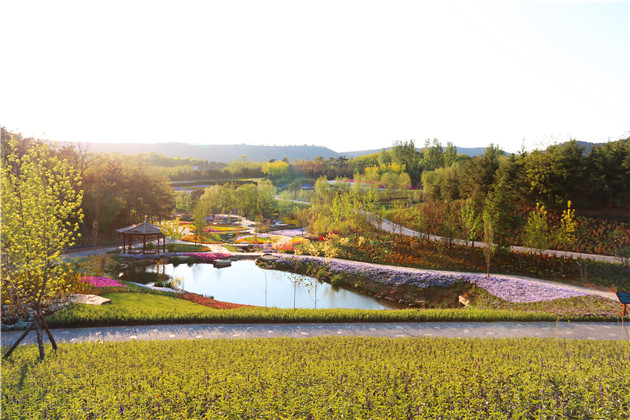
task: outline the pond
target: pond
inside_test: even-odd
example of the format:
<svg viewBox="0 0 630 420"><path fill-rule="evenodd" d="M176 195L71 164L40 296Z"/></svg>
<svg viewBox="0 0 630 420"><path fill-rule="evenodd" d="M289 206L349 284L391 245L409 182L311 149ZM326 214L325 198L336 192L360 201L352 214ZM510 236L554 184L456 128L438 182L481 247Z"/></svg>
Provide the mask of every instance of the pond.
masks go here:
<svg viewBox="0 0 630 420"><path fill-rule="evenodd" d="M211 264L178 265L168 264L160 266L159 271L174 279L178 287L186 291L212 297L216 300L249 305L286 308L302 308L327 308L378 309L391 309L379 300L340 288L336 290L328 283L318 281L314 278L281 271L263 269L257 266L253 260L235 261L231 267L217 269ZM146 272L157 272L157 266L148 266Z"/></svg>

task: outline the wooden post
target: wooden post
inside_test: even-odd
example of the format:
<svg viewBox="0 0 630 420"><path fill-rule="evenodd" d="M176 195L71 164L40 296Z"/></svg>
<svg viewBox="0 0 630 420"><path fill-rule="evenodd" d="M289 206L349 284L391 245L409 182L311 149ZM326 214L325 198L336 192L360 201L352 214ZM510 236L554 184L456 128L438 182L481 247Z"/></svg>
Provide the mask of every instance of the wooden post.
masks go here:
<svg viewBox="0 0 630 420"><path fill-rule="evenodd" d="M627 304L630 304L630 293L626 292L616 292L616 294L623 308L622 313L622 317L625 317L627 313Z"/></svg>
<svg viewBox="0 0 630 420"><path fill-rule="evenodd" d="M3 359L7 359L19 344L27 335L33 328L35 324L36 320L33 320L29 326L24 332L15 342L8 351L4 354Z"/></svg>
<svg viewBox="0 0 630 420"><path fill-rule="evenodd" d="M53 336L46 323L44 318L42 316L41 321L41 323L43 327L46 332L50 342L51 342L53 350L57 350L57 347L58 349L56 342L53 337Z"/></svg>
<svg viewBox="0 0 630 420"><path fill-rule="evenodd" d="M143 255L146 254L146 236L143 236Z"/></svg>

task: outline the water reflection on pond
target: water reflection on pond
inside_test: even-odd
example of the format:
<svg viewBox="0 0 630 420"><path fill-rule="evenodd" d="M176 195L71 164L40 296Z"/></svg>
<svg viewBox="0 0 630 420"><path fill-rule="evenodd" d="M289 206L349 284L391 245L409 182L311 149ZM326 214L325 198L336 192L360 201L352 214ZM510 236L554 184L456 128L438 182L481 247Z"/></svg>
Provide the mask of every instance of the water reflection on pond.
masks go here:
<svg viewBox="0 0 630 420"><path fill-rule="evenodd" d="M182 263L176 267L171 264L160 266L160 271L177 280L178 287L187 291L213 297L217 300L250 305L284 308L293 308L295 303L295 308L315 308L315 295L317 299L316 308L390 309L376 299L343 289L334 290L330 284L324 282L320 283L314 278L273 270L266 270L257 266L253 260L233 262L231 267L218 269L210 264L194 264L190 266ZM149 266L147 272L156 272L157 266Z"/></svg>

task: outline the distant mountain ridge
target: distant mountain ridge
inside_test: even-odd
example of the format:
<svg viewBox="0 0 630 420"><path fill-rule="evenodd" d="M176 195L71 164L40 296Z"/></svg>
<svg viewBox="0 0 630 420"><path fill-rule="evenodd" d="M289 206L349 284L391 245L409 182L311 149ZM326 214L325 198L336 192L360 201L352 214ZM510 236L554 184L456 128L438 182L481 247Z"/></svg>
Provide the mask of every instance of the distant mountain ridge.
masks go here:
<svg viewBox="0 0 630 420"><path fill-rule="evenodd" d="M319 156L325 159L343 157L352 158L381 151L383 149L377 149L339 153L327 147L310 145L275 146L238 144L234 145L204 145L184 143L156 143L152 144L136 143L87 143L89 152L102 153L119 153L125 155L130 155L142 153L155 153L170 157L192 158L227 163L239 159L245 155L249 161L268 161L274 159L278 160L285 157L290 161L301 159L309 160ZM458 152L472 156L483 154L484 148L458 148Z"/></svg>
<svg viewBox="0 0 630 420"><path fill-rule="evenodd" d="M111 144L95 143L88 143L89 151L98 153L109 152L129 155L154 152L169 157L193 158L226 163L239 159L245 155L249 161L268 161L272 159L281 159L285 157L290 161L297 159L312 159L319 155L325 158L341 156L340 154L326 147L305 145L297 146L275 146L239 144L235 145L203 145L183 143L160 143L152 144L130 143Z"/></svg>

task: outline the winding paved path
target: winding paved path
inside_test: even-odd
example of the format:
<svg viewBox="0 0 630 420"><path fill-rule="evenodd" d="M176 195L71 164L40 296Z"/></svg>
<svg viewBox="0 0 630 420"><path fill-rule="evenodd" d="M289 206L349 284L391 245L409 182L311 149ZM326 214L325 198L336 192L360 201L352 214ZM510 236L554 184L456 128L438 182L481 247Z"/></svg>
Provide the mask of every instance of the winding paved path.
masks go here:
<svg viewBox="0 0 630 420"><path fill-rule="evenodd" d="M120 327L105 327L62 329L52 329L53 335L57 341L69 343L144 340L210 339L229 338L236 339L253 338L292 337L302 338L321 336L363 336L395 338L400 337L448 337L471 338L506 338L529 337L610 340L630 340L630 328L629 323L600 322L426 322L420 323L368 323L290 324L205 324L159 325ZM10 345L21 335L21 331L1 332L2 345ZM36 334L31 331L21 344L36 344ZM46 343L48 338L44 335Z"/></svg>

